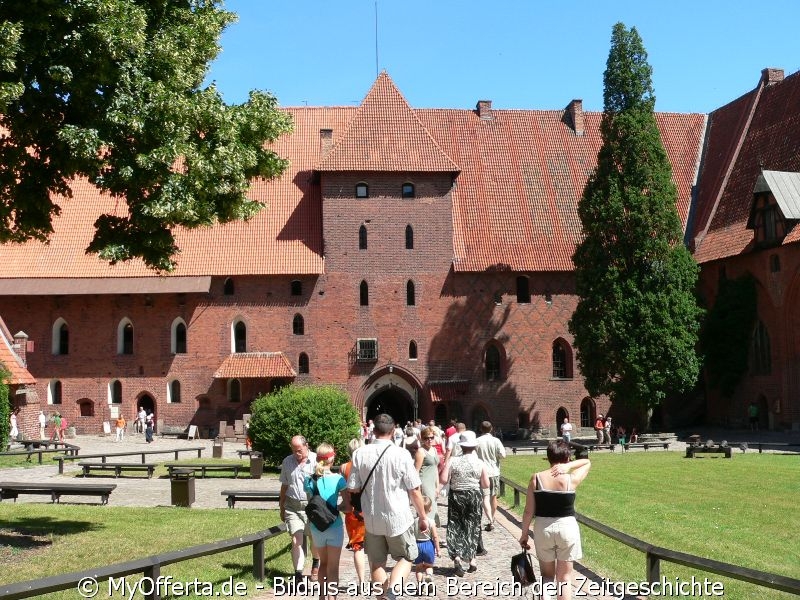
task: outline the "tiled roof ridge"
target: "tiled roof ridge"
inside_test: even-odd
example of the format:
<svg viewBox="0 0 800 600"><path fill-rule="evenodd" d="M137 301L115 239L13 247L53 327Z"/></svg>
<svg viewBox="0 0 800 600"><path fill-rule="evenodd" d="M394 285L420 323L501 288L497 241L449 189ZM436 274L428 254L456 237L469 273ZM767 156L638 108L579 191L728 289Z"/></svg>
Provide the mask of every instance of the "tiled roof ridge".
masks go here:
<svg viewBox="0 0 800 600"><path fill-rule="evenodd" d="M758 106L762 93L767 86L763 77L756 88L748 93L753 95L752 102L744 123L741 128L735 145L730 152L724 176L717 190L712 208L700 234L696 236L695 253L697 253L710 228L716 214L730 178L738 159L742 147L745 141ZM744 98L748 94L745 94L738 99Z"/></svg>
<svg viewBox="0 0 800 600"><path fill-rule="evenodd" d="M317 166L320 171L329 170L342 151L343 144L349 137L359 119L373 102L378 102L377 96L384 88L390 93L395 95L401 102L407 113L419 127L427 138L428 143L433 146L447 165L455 172L462 170L443 149L436 139L422 122L416 113L385 70L380 73L343 132L337 139L330 151L323 158Z"/></svg>

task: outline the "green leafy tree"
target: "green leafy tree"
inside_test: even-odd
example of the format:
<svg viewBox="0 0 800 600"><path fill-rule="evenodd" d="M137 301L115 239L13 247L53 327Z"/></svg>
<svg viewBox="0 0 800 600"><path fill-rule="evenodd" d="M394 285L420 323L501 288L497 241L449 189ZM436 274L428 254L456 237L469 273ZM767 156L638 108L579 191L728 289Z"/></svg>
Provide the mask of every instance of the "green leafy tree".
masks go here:
<svg viewBox="0 0 800 600"><path fill-rule="evenodd" d="M0 242L21 242L31 239L46 240L52 232L52 219L60 210L53 197L71 197L70 183L76 178L85 178L101 190L127 202L127 215L100 215L95 224L95 235L87 250L113 263L139 257L152 269L171 270L178 250L172 233L176 226L191 228L253 217L263 206L245 197L253 177L273 178L284 171L288 163L264 145L292 129L290 117L277 109L277 100L269 93L251 92L248 103L227 106L214 86L201 87L211 61L219 53L218 37L236 15L221 9L219 0L39 0L33 5L27 0L0 0L0 129L9 135L0 135Z"/></svg>
<svg viewBox="0 0 800 600"><path fill-rule="evenodd" d="M0 451L5 450L9 444L11 407L9 400L9 388L7 383L10 374L0 362Z"/></svg>
<svg viewBox="0 0 800 600"><path fill-rule="evenodd" d="M604 112L601 123L602 144L596 169L587 181L578 209L585 237L573 255L579 301L568 328L573 335L579 367L593 396L606 395L613 401L644 411L659 403L670 392L685 391L695 384L700 366L696 350L701 312L694 293L699 269L682 242L682 230L676 210L676 193L670 166L654 116L655 100L646 53L637 30L618 23L613 28L612 43L604 76Z"/></svg>
<svg viewBox="0 0 800 600"><path fill-rule="evenodd" d="M252 414L248 432L254 448L262 452L267 464L279 465L290 452L290 439L296 435L304 435L312 451L320 442L327 442L333 445L339 458L347 459L347 443L360 433L360 417L345 392L335 386L309 386L289 385L269 395L258 397L251 405Z"/></svg>
<svg viewBox="0 0 800 600"><path fill-rule="evenodd" d="M757 292L754 278L748 274L736 279L722 279L716 300L706 316L701 336L701 346L703 350L705 369L710 387L719 389L724 396L729 398L733 396L737 386L748 369L748 361L753 332L757 317Z"/></svg>

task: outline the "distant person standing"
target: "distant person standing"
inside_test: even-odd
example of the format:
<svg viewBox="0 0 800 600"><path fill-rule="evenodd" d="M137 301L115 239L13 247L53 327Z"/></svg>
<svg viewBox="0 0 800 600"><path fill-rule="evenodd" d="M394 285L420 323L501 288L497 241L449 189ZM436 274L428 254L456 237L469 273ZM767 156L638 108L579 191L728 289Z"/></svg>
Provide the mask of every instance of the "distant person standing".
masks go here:
<svg viewBox="0 0 800 600"><path fill-rule="evenodd" d="M611 435L612 421L612 417L607 416L605 420L603 431L603 437L604 435L603 443L607 444L611 444Z"/></svg>
<svg viewBox="0 0 800 600"><path fill-rule="evenodd" d="M14 409L10 416L10 439L16 441L19 434L17 416L19 409Z"/></svg>
<svg viewBox="0 0 800 600"><path fill-rule="evenodd" d="M752 431L759 431L759 409L757 404L753 401L751 401L748 407L748 415L750 427Z"/></svg>
<svg viewBox="0 0 800 600"><path fill-rule="evenodd" d="M594 428L596 435L597 443L602 445L604 438L604 421L603 414L599 413L596 419L594 424Z"/></svg>
<svg viewBox="0 0 800 600"><path fill-rule="evenodd" d="M146 443L153 443L154 423L154 417L152 411L146 415L145 431Z"/></svg>
<svg viewBox="0 0 800 600"><path fill-rule="evenodd" d="M61 417L59 413L55 412L51 417L52 429L50 437L50 441L64 441L60 439L61 425Z"/></svg>
<svg viewBox="0 0 800 600"><path fill-rule="evenodd" d="M126 424L126 421L122 415L120 414L115 422L116 441L120 442L124 441L124 436Z"/></svg>
<svg viewBox="0 0 800 600"><path fill-rule="evenodd" d="M565 417L561 426L561 431L562 437L565 442L570 443L571 441L571 437L573 429L573 425L569 422L569 418Z"/></svg>
<svg viewBox="0 0 800 600"><path fill-rule="evenodd" d="M143 407L139 407L139 409L137 417L139 429L138 433L145 433L147 413Z"/></svg>
<svg viewBox="0 0 800 600"><path fill-rule="evenodd" d="M477 438L478 443L475 450L477 457L482 460L486 467L489 480L489 506L488 523L484 529L491 532L494 528L497 507L497 498L499 493L500 461L506 457L505 448L500 440L492 434L493 427L490 421L483 421L480 427L482 435Z"/></svg>
<svg viewBox="0 0 800 600"><path fill-rule="evenodd" d="M39 439L45 439L46 433L47 418L43 411L39 411L38 419L39 427Z"/></svg>

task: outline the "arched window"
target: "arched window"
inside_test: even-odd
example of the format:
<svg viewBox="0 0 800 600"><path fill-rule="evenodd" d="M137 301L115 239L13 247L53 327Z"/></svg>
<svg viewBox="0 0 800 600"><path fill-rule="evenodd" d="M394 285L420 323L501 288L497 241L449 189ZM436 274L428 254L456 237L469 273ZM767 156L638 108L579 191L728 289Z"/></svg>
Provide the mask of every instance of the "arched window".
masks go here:
<svg viewBox="0 0 800 600"><path fill-rule="evenodd" d="M235 289L234 283L233 279L229 277L225 279L224 285L224 289L223 291L226 296L234 295Z"/></svg>
<svg viewBox="0 0 800 600"><path fill-rule="evenodd" d="M415 293L415 285L412 280L408 280L407 284L406 293L406 302L407 306L413 306L416 304Z"/></svg>
<svg viewBox="0 0 800 600"><path fill-rule="evenodd" d="M409 349L408 351L410 360L417 360L418 356L418 351L416 342L412 339L409 344Z"/></svg>
<svg viewBox="0 0 800 600"><path fill-rule="evenodd" d="M517 292L517 303L530 303L531 299L529 283L528 277L524 276L518 276L516 280Z"/></svg>
<svg viewBox="0 0 800 600"><path fill-rule="evenodd" d="M69 328L66 322L63 318L59 318L54 323L52 331L52 354L57 355L65 355L69 354Z"/></svg>
<svg viewBox="0 0 800 600"><path fill-rule="evenodd" d="M247 351L247 329L245 323L239 320L234 323L233 330L233 353L243 353Z"/></svg>
<svg viewBox="0 0 800 600"><path fill-rule="evenodd" d="M751 365L752 374L757 375L767 375L771 374L771 349L769 333L763 322L759 320L756 325L753 335L751 355L752 356Z"/></svg>
<svg viewBox="0 0 800 600"><path fill-rule="evenodd" d="M355 185L355 192L356 198L369 198L369 186L365 183L362 182Z"/></svg>
<svg viewBox="0 0 800 600"><path fill-rule="evenodd" d="M52 380L48 386L48 404L54 405L58 405L62 404L63 394L63 388L61 380Z"/></svg>
<svg viewBox="0 0 800 600"><path fill-rule="evenodd" d="M368 246L367 241L367 231L366 226L362 224L359 229L359 249L366 250Z"/></svg>
<svg viewBox="0 0 800 600"><path fill-rule="evenodd" d="M134 350L134 329L132 323L129 318L125 318L120 321L118 328L118 337L117 348L118 354L128 355L132 355Z"/></svg>
<svg viewBox="0 0 800 600"><path fill-rule="evenodd" d="M108 396L110 404L122 404L122 383L118 380L113 380L109 385L109 394Z"/></svg>
<svg viewBox="0 0 800 600"><path fill-rule="evenodd" d="M414 184L410 183L403 183L401 190L401 198L415 198L415 188Z"/></svg>
<svg viewBox="0 0 800 600"><path fill-rule="evenodd" d="M414 248L414 232L412 227L410 224L406 226L405 233L405 248L410 250Z"/></svg>
<svg viewBox="0 0 800 600"><path fill-rule="evenodd" d="M187 352L187 330L185 322L179 317L173 321L171 329L171 352L174 354L181 354Z"/></svg>
<svg viewBox="0 0 800 600"><path fill-rule="evenodd" d="M580 407L580 427L585 428L592 427L595 419L595 406L593 401L589 397L585 397L582 401Z"/></svg>
<svg viewBox="0 0 800 600"><path fill-rule="evenodd" d="M241 399L241 384L239 379L231 379L228 383L228 397L229 401L234 402L239 402Z"/></svg>
<svg viewBox="0 0 800 600"><path fill-rule="evenodd" d="M304 335L304 319L302 315L296 314L293 319L293 324L292 326L294 335Z"/></svg>
<svg viewBox="0 0 800 600"><path fill-rule="evenodd" d="M367 282L363 279L360 285L360 306L369 306L369 290Z"/></svg>
<svg viewBox="0 0 800 600"><path fill-rule="evenodd" d="M174 380L169 383L168 390L168 403L181 403L181 386L180 381Z"/></svg>
<svg viewBox="0 0 800 600"><path fill-rule="evenodd" d="M572 353L571 349L565 340L559 338L553 342L552 351L552 378L569 379L573 378L572 361Z"/></svg>
<svg viewBox="0 0 800 600"><path fill-rule="evenodd" d="M499 349L493 344L487 347L485 355L485 369L486 379L489 381L495 381L500 379L501 358Z"/></svg>
<svg viewBox="0 0 800 600"><path fill-rule="evenodd" d="M298 363L298 368L299 374L309 374L309 356L305 353L300 353Z"/></svg>

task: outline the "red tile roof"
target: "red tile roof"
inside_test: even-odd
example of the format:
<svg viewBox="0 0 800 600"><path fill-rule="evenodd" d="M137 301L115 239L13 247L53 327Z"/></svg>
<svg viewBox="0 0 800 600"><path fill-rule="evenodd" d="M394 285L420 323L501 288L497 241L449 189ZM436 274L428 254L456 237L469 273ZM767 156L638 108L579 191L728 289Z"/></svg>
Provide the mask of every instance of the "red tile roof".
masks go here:
<svg viewBox="0 0 800 600"><path fill-rule="evenodd" d="M465 394L468 390L469 382L465 380L453 380L449 381L432 381L428 383L432 402L439 402L457 400Z"/></svg>
<svg viewBox="0 0 800 600"><path fill-rule="evenodd" d="M379 76L344 132L337 140L334 146L319 164L319 171L416 172L455 172L460 169L441 148L422 123L387 74L383 72Z"/></svg>
<svg viewBox="0 0 800 600"><path fill-rule="evenodd" d="M314 185L314 169L459 172L453 191L454 269L461 272L499 268L520 271L572 271L571 257L581 234L577 206L587 177L594 167L601 141L599 131L601 112L584 113L584 135L575 135L563 111L493 110L491 119L481 119L474 110L411 109L385 73L380 76L359 108L289 108L296 130L274 143L274 149L292 162L285 175L274 181L254 180L249 196L267 205L253 220L175 233L180 249L174 276L320 274L324 272L322 211L319 185ZM53 221L54 231L49 244L0 245L0 282L14 278L44 278L159 277L138 261L110 266L93 255L85 255L96 217L103 212L121 213L125 204L102 195L84 181L77 181L74 199L61 201L62 215ZM672 165L681 221L685 224L705 125L704 114L656 114L656 118ZM334 147L320 159L320 129L333 129Z"/></svg>
<svg viewBox="0 0 800 600"><path fill-rule="evenodd" d="M228 355L214 374L214 378L222 379L237 378L291 378L297 376L288 360L282 352L251 352L249 353L237 353Z"/></svg>
<svg viewBox="0 0 800 600"><path fill-rule="evenodd" d="M10 333L2 319L0 317L0 363L10 374L7 382L12 385L32 385L36 383L36 379L31 374L23 364L21 359L16 353L13 347L14 341Z"/></svg>
<svg viewBox="0 0 800 600"><path fill-rule="evenodd" d="M779 82L766 86L759 93L760 87L731 103L711 113L706 155L697 196L697 215L694 230L698 236L695 252L696 261L703 263L736 255L749 250L753 241L753 231L747 228L753 197L753 188L762 170L800 172L800 71ZM800 228L795 227L784 240L784 244L800 241Z"/></svg>

